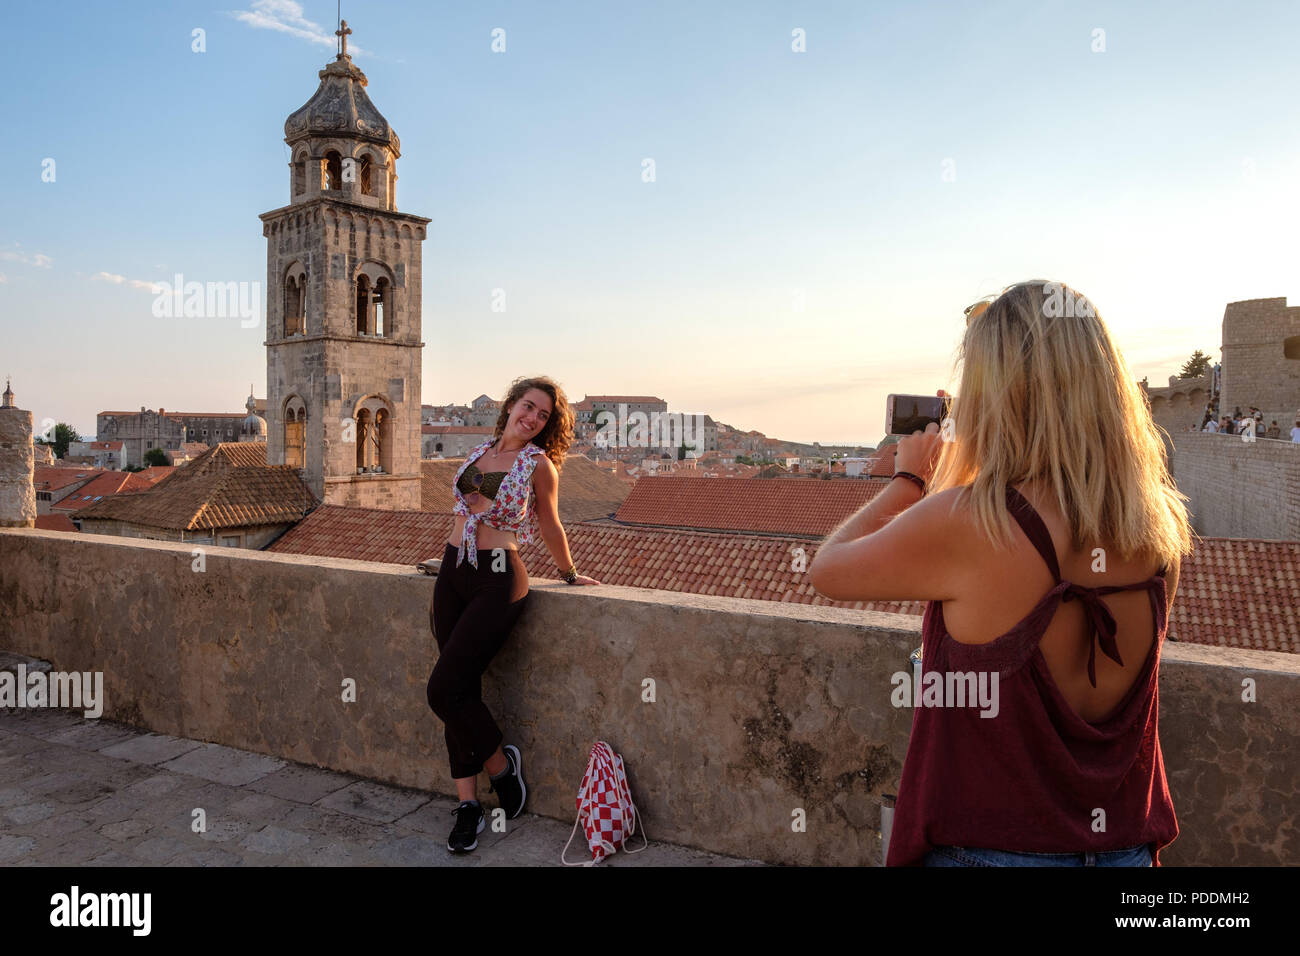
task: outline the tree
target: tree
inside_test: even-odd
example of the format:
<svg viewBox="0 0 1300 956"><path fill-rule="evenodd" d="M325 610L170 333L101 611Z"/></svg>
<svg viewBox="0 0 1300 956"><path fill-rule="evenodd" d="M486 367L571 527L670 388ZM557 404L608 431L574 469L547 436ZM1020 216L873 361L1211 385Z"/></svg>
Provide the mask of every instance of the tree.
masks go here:
<svg viewBox="0 0 1300 956"><path fill-rule="evenodd" d="M1197 349L1192 356L1184 365L1178 376L1181 379L1197 378L1204 374L1212 364L1209 356Z"/></svg>
<svg viewBox="0 0 1300 956"><path fill-rule="evenodd" d="M159 448L151 448L145 453L143 461L146 466L166 466L168 462L167 456L163 450Z"/></svg>
<svg viewBox="0 0 1300 956"><path fill-rule="evenodd" d="M51 446L55 457L61 459L66 456L69 444L73 442L79 442L83 439L72 426L59 421L54 427L53 434L53 441L46 441L43 436L36 439L36 443Z"/></svg>

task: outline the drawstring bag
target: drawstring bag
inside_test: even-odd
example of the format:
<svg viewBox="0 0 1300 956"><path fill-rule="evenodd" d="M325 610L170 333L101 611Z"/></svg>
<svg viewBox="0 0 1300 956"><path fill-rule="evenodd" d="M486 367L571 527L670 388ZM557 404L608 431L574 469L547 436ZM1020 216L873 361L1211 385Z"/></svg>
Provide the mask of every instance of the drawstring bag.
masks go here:
<svg viewBox="0 0 1300 956"><path fill-rule="evenodd" d="M588 765L576 798L577 818L561 857L565 865L592 866L621 848L630 853L643 851L649 844L642 828L642 835L645 845L634 850L623 845L636 831L638 813L632 801L621 757L605 741L598 741L591 750ZM571 863L564 858L579 824L582 823L593 859L586 863Z"/></svg>

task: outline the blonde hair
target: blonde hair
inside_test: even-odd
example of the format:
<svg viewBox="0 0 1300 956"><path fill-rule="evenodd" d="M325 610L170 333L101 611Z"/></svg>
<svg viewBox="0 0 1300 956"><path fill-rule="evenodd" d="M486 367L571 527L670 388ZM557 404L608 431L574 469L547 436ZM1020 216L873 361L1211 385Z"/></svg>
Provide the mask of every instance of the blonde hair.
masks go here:
<svg viewBox="0 0 1300 956"><path fill-rule="evenodd" d="M1104 544L1115 548L1122 560L1157 555L1166 565L1193 551L1192 532L1183 494L1176 489L1167 467L1165 447L1146 400L1092 303L1061 283L1034 281L1011 286L970 321L956 360L962 367L959 390L950 410L949 441L943 442L931 485L933 492L962 486L977 526L1000 550L1014 541L1004 487L1032 480L1050 487L1071 532L1071 550Z"/></svg>

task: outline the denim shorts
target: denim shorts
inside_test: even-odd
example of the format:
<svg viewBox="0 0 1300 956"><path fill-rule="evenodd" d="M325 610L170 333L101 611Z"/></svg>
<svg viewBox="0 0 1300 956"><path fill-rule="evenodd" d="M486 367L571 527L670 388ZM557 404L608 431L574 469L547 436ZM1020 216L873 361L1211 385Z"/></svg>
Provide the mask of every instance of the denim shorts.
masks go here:
<svg viewBox="0 0 1300 956"><path fill-rule="evenodd" d="M928 867L999 866L1041 867L1064 866L1149 867L1153 862L1148 843L1116 851L1056 853L1015 852L981 848L950 846L937 846L924 857L924 865Z"/></svg>

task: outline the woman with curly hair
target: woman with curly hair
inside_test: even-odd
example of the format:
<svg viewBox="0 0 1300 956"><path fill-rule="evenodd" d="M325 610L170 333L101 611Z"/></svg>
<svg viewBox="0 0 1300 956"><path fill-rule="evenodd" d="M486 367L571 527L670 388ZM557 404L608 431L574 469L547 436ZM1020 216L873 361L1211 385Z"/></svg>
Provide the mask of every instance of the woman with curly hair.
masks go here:
<svg viewBox="0 0 1300 956"><path fill-rule="evenodd" d="M509 635L527 602L529 578L517 546L542 538L568 584L599 584L595 579L578 574L558 512L558 478L573 437L574 415L560 386L548 377L517 378L506 395L492 437L469 453L453 480L456 518L439 568L430 609L430 622L440 653L427 685L428 705L444 723L446 746L460 804L447 848L454 853L475 850L478 835L485 827L484 813L476 797L477 774L485 769L509 819L520 815L527 797L519 749L513 744L502 745L504 737L481 698L481 677Z"/></svg>
<svg viewBox="0 0 1300 956"><path fill-rule="evenodd" d="M894 481L823 543L809 569L813 586L833 600L926 600L920 684L895 705L915 707L888 850L888 865L963 866L1152 866L1178 832L1158 735L1158 665L1182 558L1193 547L1185 499L1171 480L1159 427L1100 316L1087 299L1060 283L1032 279L968 307L960 387L942 431L935 423L898 441Z"/></svg>

